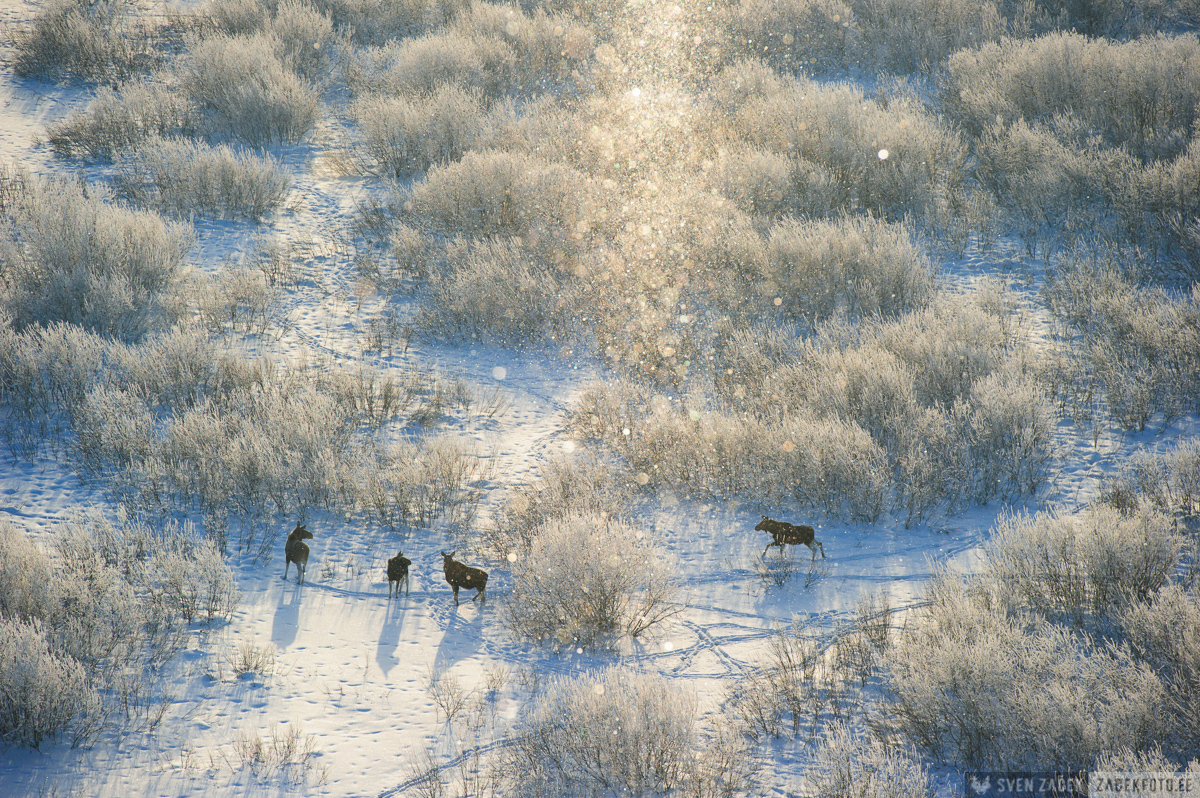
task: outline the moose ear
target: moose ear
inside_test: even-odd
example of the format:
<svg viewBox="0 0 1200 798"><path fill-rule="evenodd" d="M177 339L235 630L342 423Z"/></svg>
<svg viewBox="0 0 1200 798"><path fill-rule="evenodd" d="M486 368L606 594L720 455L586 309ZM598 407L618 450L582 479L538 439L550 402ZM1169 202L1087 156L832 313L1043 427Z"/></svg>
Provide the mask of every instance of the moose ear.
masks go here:
<svg viewBox="0 0 1200 798"><path fill-rule="evenodd" d="M761 515L763 521L764 519L764 521L768 519L768 516L764 515Z"/></svg>

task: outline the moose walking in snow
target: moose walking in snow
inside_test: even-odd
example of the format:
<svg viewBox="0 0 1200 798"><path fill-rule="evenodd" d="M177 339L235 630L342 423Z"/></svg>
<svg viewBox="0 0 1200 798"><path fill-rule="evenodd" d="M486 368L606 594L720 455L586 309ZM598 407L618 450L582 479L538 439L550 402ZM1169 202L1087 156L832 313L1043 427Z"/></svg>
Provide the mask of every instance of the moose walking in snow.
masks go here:
<svg viewBox="0 0 1200 798"><path fill-rule="evenodd" d="M405 587L405 596L409 594L409 567L412 561L403 556L403 552L399 550L398 555L387 560L387 572L389 587L389 599L392 598L394 584L395 588L395 594L398 598L400 584L403 580Z"/></svg>
<svg viewBox="0 0 1200 798"><path fill-rule="evenodd" d="M477 568L470 567L452 558L456 552L448 554L442 551L444 572L446 580L453 590L456 606L459 604L458 594L459 588L477 589L477 595L471 599L481 598L481 603L487 599L484 594L488 578L487 572Z"/></svg>
<svg viewBox="0 0 1200 798"><path fill-rule="evenodd" d="M782 557L785 545L806 545L812 552L812 558L814 562L819 546L822 558L825 558L822 542L815 540L815 530L809 525L796 525L771 519L763 514L762 519L755 527L755 531L765 531L771 534L773 540L764 549L762 556L765 557L767 550L773 546L779 546Z"/></svg>
<svg viewBox="0 0 1200 798"><path fill-rule="evenodd" d="M307 539L312 539L313 535L302 525L298 523L296 527L289 535L285 544L285 573L282 577L286 580L288 570L292 562L296 564L298 573L297 584L303 583L305 573L310 551L308 545L302 542Z"/></svg>

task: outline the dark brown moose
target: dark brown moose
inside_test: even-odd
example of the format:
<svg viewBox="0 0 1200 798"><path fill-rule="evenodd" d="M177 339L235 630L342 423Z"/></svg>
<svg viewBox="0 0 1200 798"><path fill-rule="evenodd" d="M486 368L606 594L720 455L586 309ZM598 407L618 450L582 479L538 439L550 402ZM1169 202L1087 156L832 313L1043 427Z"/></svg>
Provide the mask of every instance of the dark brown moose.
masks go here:
<svg viewBox="0 0 1200 798"><path fill-rule="evenodd" d="M773 540L764 548L763 557L771 546L779 546L782 557L785 545L806 545L812 552L812 558L814 562L819 546L822 558L826 558L821 541L815 540L815 530L809 525L793 525L789 523L771 519L763 514L762 519L755 527L755 531L765 531L771 534Z"/></svg>
<svg viewBox="0 0 1200 798"><path fill-rule="evenodd" d="M481 605L486 599L485 590L488 579L487 572L477 568L470 567L452 558L456 552L448 554L442 551L444 572L446 580L453 590L456 606L459 604L458 594L459 588L477 589L477 595L471 599L481 598Z"/></svg>
<svg viewBox="0 0 1200 798"><path fill-rule="evenodd" d="M289 535L285 544L285 573L282 577L286 580L288 569L293 562L297 565L297 584L303 583L305 573L310 551L308 545L302 542L307 539L312 539L313 535L302 525L298 523L296 527Z"/></svg>
<svg viewBox="0 0 1200 798"><path fill-rule="evenodd" d="M395 594L398 598L400 583L404 583L406 597L409 592L409 568L411 560L403 556L402 549L398 554L387 561L387 572L389 587L389 600L393 596L393 584L395 588Z"/></svg>

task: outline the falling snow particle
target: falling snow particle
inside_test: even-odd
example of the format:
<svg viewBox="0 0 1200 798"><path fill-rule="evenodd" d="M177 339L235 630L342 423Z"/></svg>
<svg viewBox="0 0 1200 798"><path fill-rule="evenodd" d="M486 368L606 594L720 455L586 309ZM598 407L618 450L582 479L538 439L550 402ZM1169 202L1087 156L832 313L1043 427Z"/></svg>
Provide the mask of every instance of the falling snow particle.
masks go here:
<svg viewBox="0 0 1200 798"><path fill-rule="evenodd" d="M885 160L889 157L889 153L887 149L880 149L878 153L878 158L881 160Z"/></svg>
<svg viewBox="0 0 1200 798"><path fill-rule="evenodd" d="M497 380L504 380L506 377L506 368L501 366L493 367L492 376Z"/></svg>
<svg viewBox="0 0 1200 798"><path fill-rule="evenodd" d="M648 474L644 472L637 473L636 480L639 485L646 485L651 480Z"/></svg>

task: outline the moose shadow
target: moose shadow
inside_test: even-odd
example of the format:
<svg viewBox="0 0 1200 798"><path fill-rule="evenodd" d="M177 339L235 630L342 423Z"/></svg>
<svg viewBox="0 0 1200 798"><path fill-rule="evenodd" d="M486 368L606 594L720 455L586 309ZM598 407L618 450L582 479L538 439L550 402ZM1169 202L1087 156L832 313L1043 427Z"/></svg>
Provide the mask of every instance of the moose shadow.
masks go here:
<svg viewBox="0 0 1200 798"><path fill-rule="evenodd" d="M476 610L468 620L455 606L451 611L448 623L435 656L434 667L448 667L458 661L469 658L478 652L482 644L482 626L483 612Z"/></svg>
<svg viewBox="0 0 1200 798"><path fill-rule="evenodd" d="M278 649L284 650L295 641L297 634L301 601L304 593L301 585L294 583L290 583L280 592L279 601L272 623L271 639Z"/></svg>
<svg viewBox="0 0 1200 798"><path fill-rule="evenodd" d="M401 639L406 637L404 633L406 623L408 604L397 599L390 600L386 608L383 624L381 628L376 653L376 661L385 677L399 661L395 654ZM411 640L411 634L407 636Z"/></svg>

